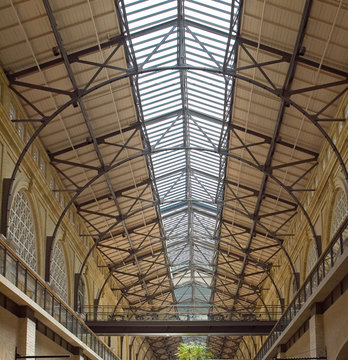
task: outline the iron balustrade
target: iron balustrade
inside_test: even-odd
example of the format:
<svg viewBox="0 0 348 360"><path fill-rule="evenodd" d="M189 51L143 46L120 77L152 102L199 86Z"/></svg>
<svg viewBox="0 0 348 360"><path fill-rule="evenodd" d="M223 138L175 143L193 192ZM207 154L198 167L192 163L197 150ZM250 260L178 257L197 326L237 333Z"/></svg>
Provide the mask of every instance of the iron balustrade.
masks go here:
<svg viewBox="0 0 348 360"><path fill-rule="evenodd" d="M345 249L348 248L348 217L343 223L336 233L328 248L322 254L316 263L314 267L303 284L296 293L293 299L271 332L255 357L255 360L262 360L271 349L279 337L298 313L303 309L310 296L315 292L316 288L320 285L339 258L343 254Z"/></svg>
<svg viewBox="0 0 348 360"><path fill-rule="evenodd" d="M68 330L78 338L104 360L120 360L118 356L87 327L77 313L76 313L53 293L45 283L32 271L4 241L0 236L0 274L2 275L31 299Z"/></svg>
<svg viewBox="0 0 348 360"><path fill-rule="evenodd" d="M192 320L213 321L244 321L267 320L278 320L282 312L280 306L267 306L267 310L262 306L254 307L248 311L236 311L232 313L221 309L212 304L196 305L179 304L175 305L167 305L162 308L133 308L118 310L112 305L85 306L81 309L83 314L84 312L86 321L108 321L112 320L119 321L135 321L140 320L163 321L188 321Z"/></svg>

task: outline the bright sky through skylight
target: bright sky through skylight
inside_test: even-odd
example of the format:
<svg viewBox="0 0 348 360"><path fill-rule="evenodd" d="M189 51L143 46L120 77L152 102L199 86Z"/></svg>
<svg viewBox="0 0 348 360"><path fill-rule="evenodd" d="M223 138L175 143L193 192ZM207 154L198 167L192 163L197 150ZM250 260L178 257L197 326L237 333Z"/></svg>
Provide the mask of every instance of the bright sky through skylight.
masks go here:
<svg viewBox="0 0 348 360"><path fill-rule="evenodd" d="M214 261L220 214L219 202L223 197L222 187L226 158L218 152L227 146L227 125L229 118L229 110L226 105L230 103L233 83L231 78L220 73L223 68L232 64L235 58L229 56L234 44L229 41L231 23L233 30L237 28L236 15L238 11L238 2L214 0L158 1L125 1L125 7L131 39L128 44L134 53L137 66L141 69L154 70L139 75L136 80L136 85L141 101L141 111L152 151L152 160L158 193L161 201L160 208L162 220L167 241L166 246L170 263L173 283L175 287L174 293L177 303L206 304L211 302L211 291L210 287L215 266ZM231 11L232 3L236 7ZM231 12L235 17L231 21Z"/></svg>

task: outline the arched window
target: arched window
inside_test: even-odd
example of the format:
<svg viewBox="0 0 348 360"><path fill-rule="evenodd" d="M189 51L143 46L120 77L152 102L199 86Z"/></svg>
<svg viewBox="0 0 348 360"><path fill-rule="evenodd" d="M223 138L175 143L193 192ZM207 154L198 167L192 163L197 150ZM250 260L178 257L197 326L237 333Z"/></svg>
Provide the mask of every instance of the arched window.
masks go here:
<svg viewBox="0 0 348 360"><path fill-rule="evenodd" d="M10 245L25 262L28 265L34 270L37 271L37 253L35 241L35 234L32 213L27 197L23 191L18 192L13 201L10 211L8 233L8 238Z"/></svg>
<svg viewBox="0 0 348 360"><path fill-rule="evenodd" d="M332 240L332 237L336 232L339 228L343 221L344 221L348 214L348 205L347 196L344 190L340 189L336 195L333 209L331 225L330 234L330 240Z"/></svg>
<svg viewBox="0 0 348 360"><path fill-rule="evenodd" d="M299 278L299 273L296 273L292 275L289 286L289 303L291 302L298 289L297 282Z"/></svg>
<svg viewBox="0 0 348 360"><path fill-rule="evenodd" d="M312 240L308 251L306 265L306 276L308 276L308 275L317 261L318 259L317 254L316 245L314 240Z"/></svg>
<svg viewBox="0 0 348 360"><path fill-rule="evenodd" d="M78 288L77 303L77 312L82 313L83 309L83 307L85 304L85 296L86 292L85 288L85 284L82 278L81 278L79 282Z"/></svg>
<svg viewBox="0 0 348 360"><path fill-rule="evenodd" d="M60 243L56 242L51 255L50 278L51 284L57 294L66 302L68 302L67 278L65 259L62 247Z"/></svg>

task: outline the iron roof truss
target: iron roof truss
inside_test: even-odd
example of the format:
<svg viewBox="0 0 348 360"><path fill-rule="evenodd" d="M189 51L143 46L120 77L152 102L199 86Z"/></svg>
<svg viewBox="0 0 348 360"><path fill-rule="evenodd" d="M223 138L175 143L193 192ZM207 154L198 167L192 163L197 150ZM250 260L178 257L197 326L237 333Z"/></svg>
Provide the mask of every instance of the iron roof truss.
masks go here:
<svg viewBox="0 0 348 360"><path fill-rule="evenodd" d="M97 297L98 303L107 282L113 280L113 288L135 308L139 305L148 304L163 309L172 304L214 304L210 312L215 313L218 308L229 311L232 317L242 311L251 311L262 303L270 320L273 312L263 301L260 292L266 278L270 279L283 306L284 300L272 277L273 258L282 251L295 275L296 270L282 242L293 235L286 232L288 224L298 211L302 212L307 221L319 254L321 245L311 220L300 200L301 193L314 190L306 187L309 174L317 166L318 150L310 146L294 143L280 136L287 108L297 110L328 143L341 165L342 172L347 179L347 170L333 140L329 137L326 124L345 120L333 117L329 110L346 93L348 73L341 69L314 61L303 53L303 43L312 1L306 1L293 50L289 52L244 37L239 34L242 1L169 0L145 3L140 0L114 0L121 32L104 42L68 53L49 0L42 0L57 46L58 56L38 65L7 72L11 87L31 115L26 119L12 119L13 123L31 121L36 131L28 140L15 166L11 179L5 181L4 188L11 190L23 159L37 137L68 109L75 108L87 130L86 138L71 144L48 148L51 164L63 178L70 201L64 206L52 236L47 236L46 280L49 280L50 253L61 222L73 205L86 223L90 233L80 235L91 237L94 241L81 268L80 277L88 257L97 249L102 255L109 273ZM126 125L103 132L97 131L88 101L105 88L119 83L129 87L137 118ZM236 81L250 85L278 101L272 130L264 131L240 123L232 116ZM293 86L293 79L298 65L321 70L327 75L327 80L312 86ZM213 337L209 341L217 358L232 357L244 339L226 337L218 340ZM312 113L298 100L299 96L332 89L332 98ZM63 88L40 80L34 75L39 71L53 71L63 66L69 85ZM146 166L145 175L130 184L126 180L120 186L114 178L140 163ZM228 171L230 166L235 173L235 163L262 174L261 180L239 179ZM42 98L51 96L59 100L57 109L41 110L37 94ZM165 354L154 339L150 343L160 359L175 353L172 347ZM282 81L272 77L270 69L287 66ZM91 73L86 80L80 81L78 66L82 66ZM294 156L288 160L278 158L290 148ZM87 192L94 186L101 189L95 197ZM83 182L76 174L82 170L89 176ZM92 56L100 52L105 55L103 61L98 61ZM295 168L289 179L284 180L284 172ZM255 49L263 54L266 60L257 60ZM105 70L113 72L107 79L100 76ZM83 161L84 155L93 153L93 160ZM247 60L243 66L237 63L242 55ZM127 58L123 63L115 60L119 56ZM254 70L258 77L250 76L249 70ZM4 216L2 228L8 225Z"/></svg>

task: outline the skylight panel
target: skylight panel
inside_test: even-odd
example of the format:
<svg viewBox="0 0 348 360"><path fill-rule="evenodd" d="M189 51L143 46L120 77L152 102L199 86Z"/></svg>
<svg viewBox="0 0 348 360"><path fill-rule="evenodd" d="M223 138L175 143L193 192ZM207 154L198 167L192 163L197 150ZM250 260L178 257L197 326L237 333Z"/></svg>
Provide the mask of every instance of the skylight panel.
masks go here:
<svg viewBox="0 0 348 360"><path fill-rule="evenodd" d="M151 84L151 86L146 88L145 86L142 87L141 96L145 99L156 96L157 94L161 95L165 92L171 91L175 89L176 91L180 91L180 87L178 87L178 85L175 81L169 82L164 81L166 82L155 84Z"/></svg>
<svg viewBox="0 0 348 360"><path fill-rule="evenodd" d="M195 96L194 94L190 94L188 100L189 107L198 112L202 112L204 114L211 116L218 117L222 118L223 114L223 109L221 109L221 107L211 105L213 104L212 102L204 101L204 98L202 97Z"/></svg>
<svg viewBox="0 0 348 360"><path fill-rule="evenodd" d="M206 46L211 46L211 48L216 49L220 52L220 51L224 53L226 52L226 46L228 38L228 34L226 33L222 35L215 32L216 33L209 32L200 28L195 27L192 23L188 27L190 34L196 38L197 38Z"/></svg>
<svg viewBox="0 0 348 360"><path fill-rule="evenodd" d="M144 55L138 58L139 63L139 67L145 69L153 67L157 65L171 64L175 64L177 55L176 52L176 44L172 42L171 46L165 47L161 47L161 49L156 50L155 54L149 53L144 53Z"/></svg>
<svg viewBox="0 0 348 360"><path fill-rule="evenodd" d="M134 33L154 26L168 21L176 18L177 14L177 4L175 0L160 2L154 0L150 0L145 3L150 5L144 7L144 4L139 5L128 9L131 11L127 11L127 15L128 23L130 31ZM127 2L127 6L132 2Z"/></svg>
<svg viewBox="0 0 348 360"><path fill-rule="evenodd" d="M164 159L162 163L154 165L154 169L157 176L160 176L166 173L167 171L175 169L179 170L183 165L185 163L185 159L183 159L171 158L170 160L166 159ZM154 161L156 161L156 158L154 158Z"/></svg>
<svg viewBox="0 0 348 360"><path fill-rule="evenodd" d="M181 99L179 99L174 102L173 102L169 100L161 106L158 107L154 105L155 106L150 107L149 106L147 110L143 110L144 115L148 117L155 116L159 116L165 114L169 111L179 110L181 105Z"/></svg>
<svg viewBox="0 0 348 360"><path fill-rule="evenodd" d="M150 38L147 34L140 36L136 37L133 41L133 47L137 55L137 59L141 59L144 57L148 57L149 59L157 53L157 51L162 51L163 49L167 49L173 46L173 43L175 43L176 37L176 26L170 26L168 27L154 32L153 31Z"/></svg>
<svg viewBox="0 0 348 360"><path fill-rule="evenodd" d="M194 92L199 92L199 93L208 97L215 97L216 99L220 99L223 103L225 95L225 91L223 87L219 88L213 89L207 84L205 84L196 80L197 79L194 80L190 78L188 78L188 85L189 91Z"/></svg>
<svg viewBox="0 0 348 360"><path fill-rule="evenodd" d="M220 93L220 95L218 92L214 94L213 92L205 91L204 90L200 91L199 90L199 83L194 84L188 83L188 88L190 93L190 97L193 99L194 98L205 101L211 106L215 106L213 107L219 109L223 111L224 100L224 96Z"/></svg>
<svg viewBox="0 0 348 360"><path fill-rule="evenodd" d="M192 289L190 286L186 286L186 287L179 288L174 290L174 292L178 302L184 302L192 299Z"/></svg>
<svg viewBox="0 0 348 360"><path fill-rule="evenodd" d="M178 71L174 70L173 71L167 70L157 72L155 71L149 71L141 74L138 79L138 83L140 87L139 89L140 93L144 88L145 90L146 86L144 83L150 83L150 87L154 85L159 84L163 85L163 81L167 82L172 81L179 86L180 82L180 74ZM178 83L179 80L179 85Z"/></svg>
<svg viewBox="0 0 348 360"><path fill-rule="evenodd" d="M198 189L204 189L209 195L212 200L215 200L216 190L218 183L217 181L212 181L211 179L200 176L191 175L191 181L194 188L195 184L198 186Z"/></svg>
<svg viewBox="0 0 348 360"><path fill-rule="evenodd" d="M162 94L162 96L156 96L152 98L149 98L145 101L143 101L143 110L145 111L148 109L153 109L155 104L155 107L160 107L165 105L169 103L176 103L176 100L181 100L180 94L178 94L175 92L168 92L170 93ZM170 102L167 100L171 100Z"/></svg>
<svg viewBox="0 0 348 360"><path fill-rule="evenodd" d="M166 122L165 124L157 124L158 128L154 127L147 132L151 138L151 142L150 143L152 148L155 149L170 147L175 147L183 145L183 132L182 125L183 127L182 119L175 119L170 122Z"/></svg>
<svg viewBox="0 0 348 360"><path fill-rule="evenodd" d="M222 0L184 0L182 9L175 0L164 0L134 1L125 0L125 7L130 35L128 43L132 48L135 59L130 59L139 70L138 75L133 78L140 98L141 116L152 152L151 157L160 204L159 208L167 241L166 246L174 285L178 287L174 291L177 301L191 303L208 303L212 292L208 287L211 281L203 271L214 271L215 233L218 227L219 207L215 200L221 195L223 172L226 158L215 152L227 143L227 128L228 113L225 108L233 83L230 77L219 73L223 67L226 55L233 48L233 42L229 44L231 5L239 3ZM179 40L178 36L183 37L184 41ZM181 8L183 14L178 14Z"/></svg>
<svg viewBox="0 0 348 360"><path fill-rule="evenodd" d="M220 93L225 93L225 79L222 75L218 74L212 74L207 71L203 73L199 73L196 71L189 70L187 74L187 77L190 83L191 84L199 86L202 84L204 86L208 88L212 91L216 91Z"/></svg>
<svg viewBox="0 0 348 360"><path fill-rule="evenodd" d="M197 46L196 40L200 40L195 35L195 39L189 40L186 43L187 53L191 54L195 54L200 57L209 60L209 62L211 62L213 66L221 66L223 62L225 54L224 50L216 47L210 46L200 41L198 45Z"/></svg>

